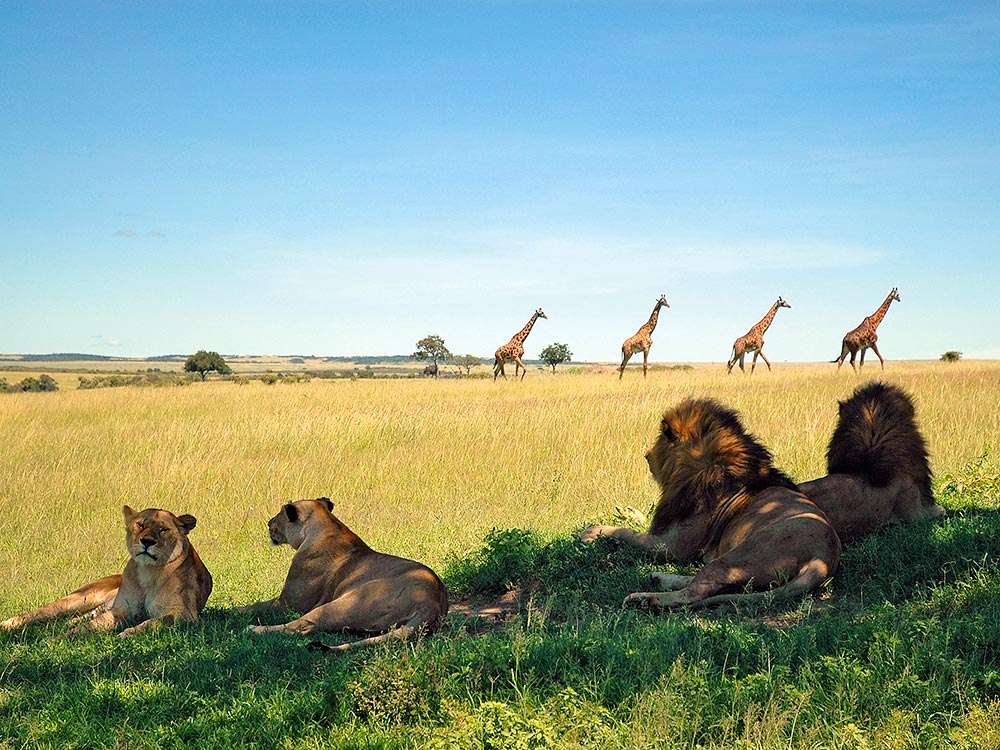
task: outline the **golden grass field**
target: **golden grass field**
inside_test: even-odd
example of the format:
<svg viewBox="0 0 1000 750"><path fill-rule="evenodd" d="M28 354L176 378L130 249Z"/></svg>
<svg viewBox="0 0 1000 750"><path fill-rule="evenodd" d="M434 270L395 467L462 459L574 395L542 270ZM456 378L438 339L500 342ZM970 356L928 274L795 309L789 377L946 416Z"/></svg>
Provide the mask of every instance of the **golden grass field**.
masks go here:
<svg viewBox="0 0 1000 750"><path fill-rule="evenodd" d="M884 373L869 366L861 377L831 364L777 364L772 372L727 376L723 364L652 372L646 380L631 368L620 383L613 368L550 375L533 368L523 382L482 379L324 380L270 386L213 380L181 388L118 388L75 390L78 375L58 374L59 393L0 394L0 565L5 583L0 593L0 619L48 601L96 577L121 570L125 560L120 506L162 507L199 518L191 538L216 579L209 607L239 604L277 595L292 551L269 547L265 523L283 501L326 494L335 501L338 515L375 548L440 566L450 556L476 547L491 528L532 528L547 536L568 535L586 523L613 520L616 505L648 510L656 495L643 458L664 407L688 395L712 396L739 410L747 427L771 449L779 466L799 481L823 474L825 448L837 416L837 404L859 384L879 376L912 392L938 482L984 454L1000 455L1000 362L957 362L890 362ZM970 502L996 508L998 497L979 497ZM12 382L33 373L0 373Z"/></svg>

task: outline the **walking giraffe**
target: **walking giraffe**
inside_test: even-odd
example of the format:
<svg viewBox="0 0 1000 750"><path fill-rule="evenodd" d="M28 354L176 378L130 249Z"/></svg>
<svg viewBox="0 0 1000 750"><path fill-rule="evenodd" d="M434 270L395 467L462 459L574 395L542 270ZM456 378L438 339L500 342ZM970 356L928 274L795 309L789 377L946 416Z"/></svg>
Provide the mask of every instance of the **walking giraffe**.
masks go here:
<svg viewBox="0 0 1000 750"><path fill-rule="evenodd" d="M842 352L836 361L839 370L846 356L850 352L850 364L855 371L864 364L865 351L870 347L880 359L881 367L884 371L884 359L876 346L877 338L876 329L885 316L892 301L900 301L898 290L895 286L880 307L871 315L865 318L860 325L845 335L842 342ZM855 368L855 357L860 349L860 363Z"/></svg>
<svg viewBox="0 0 1000 750"><path fill-rule="evenodd" d="M746 352L754 352L751 367L751 376L754 371L758 355L762 358L770 371L772 366L762 351L764 341L763 336L768 329L780 307L790 308L791 306L779 296L766 315L744 335L738 338L734 343L731 358L727 365L727 374L730 374L734 365L738 360L741 371L745 372L744 362Z"/></svg>
<svg viewBox="0 0 1000 750"><path fill-rule="evenodd" d="M670 308L664 294L657 300L649 320L632 336L624 341L622 345L622 362L619 369L619 379L621 380L627 363L633 354L642 351L643 355L643 373L645 378L648 370L648 356L651 345L651 335L656 326L660 309L663 305Z"/></svg>
<svg viewBox="0 0 1000 750"><path fill-rule="evenodd" d="M504 368L504 361L515 360L515 379L517 379L519 369L524 370L521 374L522 381L526 373L526 368L520 357L524 354L523 342L530 332L535 322L539 317L544 318L548 317L541 308L538 308L523 329L513 336L509 342L496 350L494 368L494 382L499 374L506 379Z"/></svg>

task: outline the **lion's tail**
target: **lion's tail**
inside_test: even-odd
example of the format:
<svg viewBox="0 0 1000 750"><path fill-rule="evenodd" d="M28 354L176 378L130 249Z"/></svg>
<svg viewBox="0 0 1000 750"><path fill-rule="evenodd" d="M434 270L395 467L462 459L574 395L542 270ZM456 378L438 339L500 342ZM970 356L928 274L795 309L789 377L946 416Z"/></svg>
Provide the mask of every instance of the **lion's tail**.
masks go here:
<svg viewBox="0 0 1000 750"><path fill-rule="evenodd" d="M849 399L840 403L840 417L827 451L828 473L860 476L873 487L885 487L902 478L910 478L920 489L923 503L934 503L931 487L931 474L925 441L916 424L914 406L908 394L898 387L880 382L874 382L857 388Z"/></svg>
<svg viewBox="0 0 1000 750"><path fill-rule="evenodd" d="M421 629L408 625L404 625L378 635L334 646L327 645L317 641L307 643L307 649L331 652L343 652L391 641L404 641L414 636Z"/></svg>

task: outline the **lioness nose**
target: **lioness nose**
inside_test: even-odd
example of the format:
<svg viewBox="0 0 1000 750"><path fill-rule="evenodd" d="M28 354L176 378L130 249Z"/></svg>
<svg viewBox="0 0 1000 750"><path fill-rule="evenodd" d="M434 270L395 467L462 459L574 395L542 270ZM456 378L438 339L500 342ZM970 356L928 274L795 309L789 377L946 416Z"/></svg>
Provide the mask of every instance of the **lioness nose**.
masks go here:
<svg viewBox="0 0 1000 750"><path fill-rule="evenodd" d="M156 541L153 537L144 537L140 540L146 550L155 545Z"/></svg>

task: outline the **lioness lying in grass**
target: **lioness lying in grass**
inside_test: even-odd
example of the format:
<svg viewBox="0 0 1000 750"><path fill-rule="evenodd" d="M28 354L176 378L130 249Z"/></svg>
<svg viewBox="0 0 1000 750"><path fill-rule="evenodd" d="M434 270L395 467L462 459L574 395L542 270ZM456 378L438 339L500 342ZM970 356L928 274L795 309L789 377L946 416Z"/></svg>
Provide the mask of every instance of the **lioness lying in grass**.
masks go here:
<svg viewBox="0 0 1000 750"><path fill-rule="evenodd" d="M306 634L316 631L379 634L361 640L334 647L310 644L328 650L341 651L389 640L403 639L435 630L448 611L448 599L445 587L435 573L420 563L374 551L332 513L333 504L327 497L286 504L268 523L271 540L274 545L287 544L296 550L280 596L238 609L251 612L292 611L305 614L289 623L273 626L250 625L248 631L255 634L273 633Z"/></svg>

